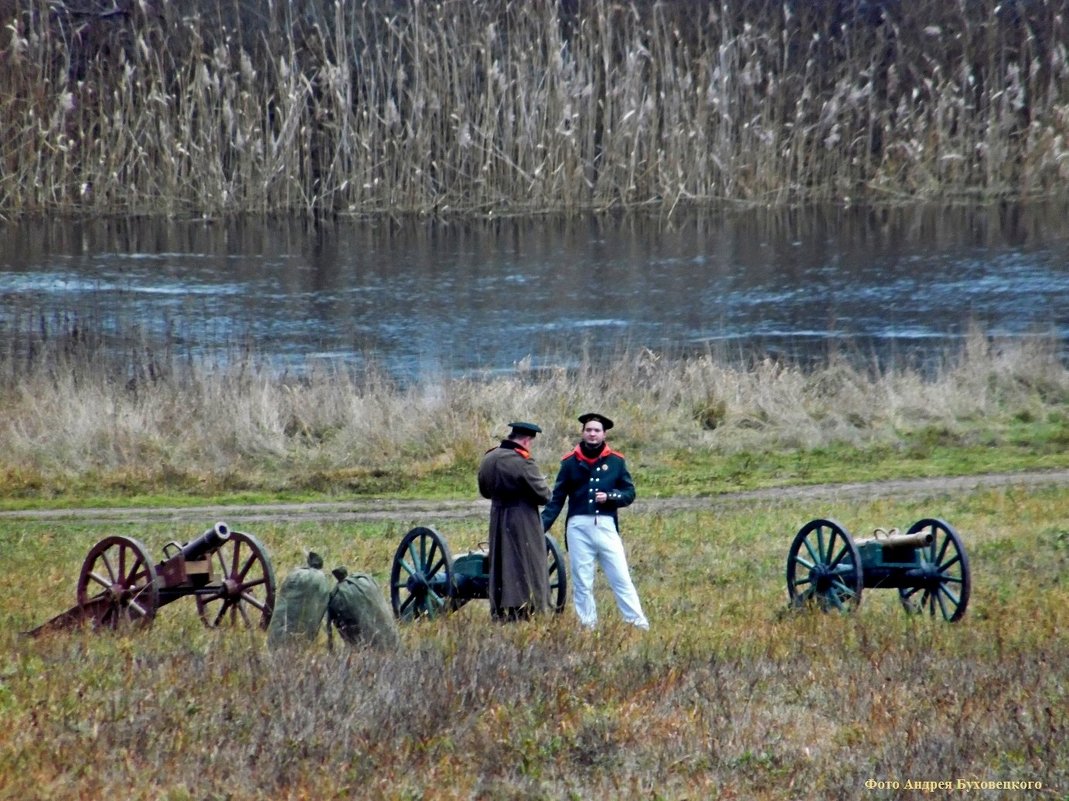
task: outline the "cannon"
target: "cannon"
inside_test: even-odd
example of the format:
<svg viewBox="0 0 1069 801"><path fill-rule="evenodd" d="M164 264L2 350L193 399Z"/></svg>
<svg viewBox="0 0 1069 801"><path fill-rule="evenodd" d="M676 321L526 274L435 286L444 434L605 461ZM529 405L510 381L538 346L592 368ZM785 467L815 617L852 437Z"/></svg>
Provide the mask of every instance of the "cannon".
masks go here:
<svg viewBox="0 0 1069 801"><path fill-rule="evenodd" d="M925 518L916 522L905 531L876 529L873 537L855 541L844 527L832 519L815 519L804 525L795 536L788 554L786 569L787 590L791 605L796 607L814 604L824 611L833 610L851 611L860 604L863 589L890 588L898 591L900 601L906 612L939 615L948 622L957 622L964 615L969 601L971 584L969 566L961 537L947 522L936 518Z"/></svg>
<svg viewBox="0 0 1069 801"><path fill-rule="evenodd" d="M26 634L34 636L50 631L74 628L88 623L96 630L130 629L151 626L159 608L186 596L194 596L201 621L210 628L267 628L274 604L276 583L273 568L263 545L252 535L232 530L224 522L220 522L184 545L172 540L164 546L164 560L154 564L142 542L129 537L114 535L97 542L89 551L83 563L77 584L75 605Z"/></svg>
<svg viewBox="0 0 1069 801"><path fill-rule="evenodd" d="M457 610L472 600L489 599L489 553L484 544L455 558L443 536L432 528L419 526L406 533L398 546L392 564L390 579L391 602L394 614L402 622L434 617ZM546 533L547 564L549 576L551 606L556 613L563 611L566 602L567 574L563 557L554 538Z"/></svg>

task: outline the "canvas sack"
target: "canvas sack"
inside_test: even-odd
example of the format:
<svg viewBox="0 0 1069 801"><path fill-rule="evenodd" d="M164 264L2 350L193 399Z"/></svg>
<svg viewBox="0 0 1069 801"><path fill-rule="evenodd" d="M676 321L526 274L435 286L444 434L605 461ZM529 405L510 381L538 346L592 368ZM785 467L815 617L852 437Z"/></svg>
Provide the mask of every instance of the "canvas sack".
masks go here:
<svg viewBox="0 0 1069 801"><path fill-rule="evenodd" d="M332 629L336 628L344 641L353 647L368 645L384 648L395 648L400 644L397 626L392 610L375 579L366 573L349 573L345 567L337 567L332 572L338 582L330 595L328 606L328 640L332 644Z"/></svg>
<svg viewBox="0 0 1069 801"><path fill-rule="evenodd" d="M268 629L268 646L272 648L299 643L309 644L314 642L323 622L331 592L330 581L322 569L324 560L318 553L310 552L307 559L307 565L297 568L287 575L280 588Z"/></svg>

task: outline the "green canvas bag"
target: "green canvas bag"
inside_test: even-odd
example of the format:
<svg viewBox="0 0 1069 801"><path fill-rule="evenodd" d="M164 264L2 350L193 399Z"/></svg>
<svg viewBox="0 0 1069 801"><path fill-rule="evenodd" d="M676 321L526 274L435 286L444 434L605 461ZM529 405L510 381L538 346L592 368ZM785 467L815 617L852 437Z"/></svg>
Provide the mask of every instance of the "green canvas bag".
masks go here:
<svg viewBox="0 0 1069 801"><path fill-rule="evenodd" d="M338 582L330 594L327 616L328 642L333 645L332 632L335 627L343 640L353 647L367 645L390 649L397 648L400 641L396 622L390 606L374 578L364 573L349 574L345 567L337 567L332 572Z"/></svg>
<svg viewBox="0 0 1069 801"><path fill-rule="evenodd" d="M273 648L298 643L309 644L315 641L326 612L331 592L330 581L322 569L324 560L318 553L310 552L307 559L307 565L297 568L287 575L280 588L268 629L268 647Z"/></svg>

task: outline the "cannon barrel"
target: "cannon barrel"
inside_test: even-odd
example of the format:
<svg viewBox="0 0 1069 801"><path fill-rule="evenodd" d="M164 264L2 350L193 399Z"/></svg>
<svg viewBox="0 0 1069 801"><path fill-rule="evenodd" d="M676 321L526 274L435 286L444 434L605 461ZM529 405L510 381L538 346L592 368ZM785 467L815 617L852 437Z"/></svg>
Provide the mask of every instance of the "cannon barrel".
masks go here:
<svg viewBox="0 0 1069 801"><path fill-rule="evenodd" d="M181 553L186 560L193 561L200 559L211 552L216 550L229 539L230 531L227 525L223 522L219 522L195 539L187 543L181 547Z"/></svg>
<svg viewBox="0 0 1069 801"><path fill-rule="evenodd" d="M911 534L903 534L893 533L886 536L870 538L856 541L858 546L876 542L887 548L925 547L933 543L934 537L931 531L924 531Z"/></svg>

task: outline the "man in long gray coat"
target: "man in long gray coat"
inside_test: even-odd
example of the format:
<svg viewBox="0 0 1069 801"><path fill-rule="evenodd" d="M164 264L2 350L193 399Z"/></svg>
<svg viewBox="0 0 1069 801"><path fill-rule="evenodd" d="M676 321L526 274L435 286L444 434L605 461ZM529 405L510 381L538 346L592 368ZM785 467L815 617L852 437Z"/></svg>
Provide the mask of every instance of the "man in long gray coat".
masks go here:
<svg viewBox="0 0 1069 801"><path fill-rule="evenodd" d="M529 447L541 428L533 423L512 422L508 438L484 454L478 473L478 484L481 495L491 500L489 531L489 598L492 618L501 621L513 621L527 618L549 608L549 582L546 540L538 508L551 498L550 486L531 456Z"/></svg>

